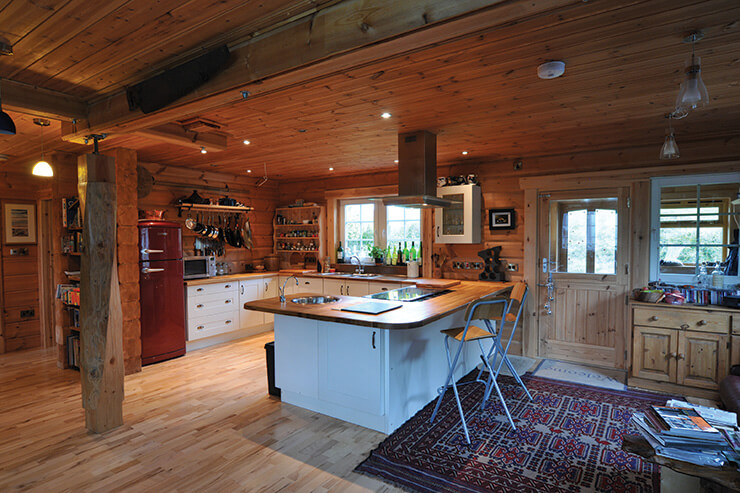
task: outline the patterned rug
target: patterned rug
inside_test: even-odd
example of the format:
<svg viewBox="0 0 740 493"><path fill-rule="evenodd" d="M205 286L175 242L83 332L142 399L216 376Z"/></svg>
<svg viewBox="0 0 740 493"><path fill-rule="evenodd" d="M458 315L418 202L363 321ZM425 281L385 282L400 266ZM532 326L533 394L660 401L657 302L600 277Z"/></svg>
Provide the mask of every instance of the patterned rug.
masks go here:
<svg viewBox="0 0 740 493"><path fill-rule="evenodd" d="M667 397L647 392L619 391L563 382L527 375L523 378L533 398L530 402L512 377L499 376L499 383L518 430L512 430L494 393L485 410L479 410L484 384L475 383L459 387L473 446L467 446L452 391L448 391L433 425L428 424L435 402L431 402L385 440L355 470L381 479L411 491L426 492L591 492L658 492L660 487L659 467L621 450L622 434L635 432L628 423L632 412L654 404L664 404ZM460 382L474 378L472 372Z"/></svg>
<svg viewBox="0 0 740 493"><path fill-rule="evenodd" d="M532 372L534 376L594 386L604 388L608 388L618 390L626 389L624 382L620 381L609 375L607 371L582 365L553 360L547 359L543 359L534 371Z"/></svg>

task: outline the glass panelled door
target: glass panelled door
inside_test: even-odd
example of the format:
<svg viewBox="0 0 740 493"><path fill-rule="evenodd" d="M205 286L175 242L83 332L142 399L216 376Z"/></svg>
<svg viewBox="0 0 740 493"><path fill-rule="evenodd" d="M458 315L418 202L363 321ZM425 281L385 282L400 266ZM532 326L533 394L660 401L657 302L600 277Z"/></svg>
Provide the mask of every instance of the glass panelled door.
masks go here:
<svg viewBox="0 0 740 493"><path fill-rule="evenodd" d="M540 356L625 369L626 305L629 243L626 207L627 189L612 189L603 191L563 192L539 195L539 242L540 266L538 278L540 309L538 319Z"/></svg>

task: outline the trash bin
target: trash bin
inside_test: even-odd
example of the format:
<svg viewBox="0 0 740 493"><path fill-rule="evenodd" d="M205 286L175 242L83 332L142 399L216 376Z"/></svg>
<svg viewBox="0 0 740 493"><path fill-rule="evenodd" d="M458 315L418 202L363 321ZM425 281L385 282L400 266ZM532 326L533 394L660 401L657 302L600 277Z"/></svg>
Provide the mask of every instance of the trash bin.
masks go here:
<svg viewBox="0 0 740 493"><path fill-rule="evenodd" d="M268 394L279 397L281 396L281 390L275 386L275 366L274 345L274 341L265 344L266 356L267 371L268 389Z"/></svg>

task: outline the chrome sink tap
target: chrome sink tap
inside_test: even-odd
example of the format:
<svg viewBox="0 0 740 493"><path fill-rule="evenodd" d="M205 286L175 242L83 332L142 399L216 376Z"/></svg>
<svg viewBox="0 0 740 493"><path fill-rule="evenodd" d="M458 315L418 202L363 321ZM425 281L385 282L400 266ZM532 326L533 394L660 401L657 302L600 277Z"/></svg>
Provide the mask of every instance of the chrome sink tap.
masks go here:
<svg viewBox="0 0 740 493"><path fill-rule="evenodd" d="M352 259L357 259L358 267L357 273L362 274L364 271L361 261L357 255L354 255L350 257L350 264L352 264Z"/></svg>
<svg viewBox="0 0 740 493"><path fill-rule="evenodd" d="M292 275L285 280L285 281L283 285L279 290L280 296L280 302L282 303L286 302L285 293L285 287L288 282L291 278L295 279L296 285L297 287L299 284L299 282L296 276Z"/></svg>

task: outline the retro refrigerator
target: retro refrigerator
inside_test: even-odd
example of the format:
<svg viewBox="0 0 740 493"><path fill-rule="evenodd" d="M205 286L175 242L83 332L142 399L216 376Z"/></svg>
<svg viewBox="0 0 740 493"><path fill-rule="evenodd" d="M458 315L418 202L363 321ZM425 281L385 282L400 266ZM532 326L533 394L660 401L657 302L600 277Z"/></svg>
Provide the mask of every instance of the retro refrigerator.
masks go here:
<svg viewBox="0 0 740 493"><path fill-rule="evenodd" d="M145 365L185 355L186 350L185 300L182 253L182 236L180 224L164 221L141 221L138 223L140 260L139 265L140 287L140 307L142 358L142 364Z"/></svg>

